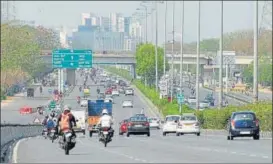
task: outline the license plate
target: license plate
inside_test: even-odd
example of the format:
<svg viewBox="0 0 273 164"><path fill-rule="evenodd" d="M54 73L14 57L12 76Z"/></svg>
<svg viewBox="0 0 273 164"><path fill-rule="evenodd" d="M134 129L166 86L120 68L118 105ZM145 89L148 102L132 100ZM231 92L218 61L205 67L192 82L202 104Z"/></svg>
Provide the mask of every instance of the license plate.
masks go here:
<svg viewBox="0 0 273 164"><path fill-rule="evenodd" d="M243 131L241 132L239 133L241 134L250 134L250 131Z"/></svg>
<svg viewBox="0 0 273 164"><path fill-rule="evenodd" d="M103 134L106 135L109 133L106 131L104 131Z"/></svg>
<svg viewBox="0 0 273 164"><path fill-rule="evenodd" d="M71 133L67 133L66 135L65 133L65 137L67 137L67 138L73 135Z"/></svg>
<svg viewBox="0 0 273 164"><path fill-rule="evenodd" d="M142 125L135 125L135 127L142 127Z"/></svg>

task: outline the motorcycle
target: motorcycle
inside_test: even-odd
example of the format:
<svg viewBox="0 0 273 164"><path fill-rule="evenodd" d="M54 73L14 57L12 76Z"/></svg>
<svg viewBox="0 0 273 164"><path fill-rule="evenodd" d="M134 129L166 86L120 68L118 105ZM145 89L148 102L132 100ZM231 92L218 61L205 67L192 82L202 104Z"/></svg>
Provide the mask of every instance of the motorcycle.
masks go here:
<svg viewBox="0 0 273 164"><path fill-rule="evenodd" d="M44 130L43 128L42 135L46 140L48 136L48 129L46 127Z"/></svg>
<svg viewBox="0 0 273 164"><path fill-rule="evenodd" d="M73 148L75 147L76 141L76 137L72 135L72 132L70 131L66 131L68 132L64 132L63 135L59 136L59 144L60 148L64 149L65 153L65 155L69 155L69 151Z"/></svg>
<svg viewBox="0 0 273 164"><path fill-rule="evenodd" d="M57 137L56 132L56 130L55 129L51 129L49 132L48 136L52 142L52 144Z"/></svg>
<svg viewBox="0 0 273 164"><path fill-rule="evenodd" d="M109 128L103 128L101 132L99 133L101 133L100 136L100 141L105 145L103 146L107 147L107 145L111 140L110 131L109 133Z"/></svg>

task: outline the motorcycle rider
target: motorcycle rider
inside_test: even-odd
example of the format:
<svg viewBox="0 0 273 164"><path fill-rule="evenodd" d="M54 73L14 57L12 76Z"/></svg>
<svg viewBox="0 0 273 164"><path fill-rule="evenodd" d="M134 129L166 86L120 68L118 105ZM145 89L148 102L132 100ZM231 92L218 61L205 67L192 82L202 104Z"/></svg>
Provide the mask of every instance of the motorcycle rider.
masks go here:
<svg viewBox="0 0 273 164"><path fill-rule="evenodd" d="M79 95L77 98L77 103L80 104L81 98Z"/></svg>
<svg viewBox="0 0 273 164"><path fill-rule="evenodd" d="M98 126L100 127L99 137L100 135L101 136L102 129L105 128L109 128L109 135L110 137L109 142L113 140L110 138L112 138L114 134L114 130L112 129L113 121L112 116L109 115L107 109L103 109L102 111L102 115L99 120L98 122ZM101 137L100 136L100 141L101 141Z"/></svg>
<svg viewBox="0 0 273 164"><path fill-rule="evenodd" d="M60 126L60 129L59 134L64 131L67 130L71 130L72 132L72 136L75 136L76 138L76 135L73 129L72 128L74 123L74 126L76 126L76 120L74 116L70 111L71 111L71 107L69 105L65 105L64 107L64 111L58 118L57 123L57 127Z"/></svg>

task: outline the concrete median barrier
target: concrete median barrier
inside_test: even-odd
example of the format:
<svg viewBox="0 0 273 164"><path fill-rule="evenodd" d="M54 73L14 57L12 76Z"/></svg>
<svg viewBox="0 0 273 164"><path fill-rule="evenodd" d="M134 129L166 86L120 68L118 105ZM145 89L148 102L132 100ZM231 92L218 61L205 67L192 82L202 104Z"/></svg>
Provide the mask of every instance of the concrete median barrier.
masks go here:
<svg viewBox="0 0 273 164"><path fill-rule="evenodd" d="M19 140L23 138L37 136L37 135L41 135L43 128L43 126L39 125L34 125L28 124L30 125L12 124L1 124L1 163L7 163L10 161L9 157L11 157L11 150L14 144L15 143Z"/></svg>

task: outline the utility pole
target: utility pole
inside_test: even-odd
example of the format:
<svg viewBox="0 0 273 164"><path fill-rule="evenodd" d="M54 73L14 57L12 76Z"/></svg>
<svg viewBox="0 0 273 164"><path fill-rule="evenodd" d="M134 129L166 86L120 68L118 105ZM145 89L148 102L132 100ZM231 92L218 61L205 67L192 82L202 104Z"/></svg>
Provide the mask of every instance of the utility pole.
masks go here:
<svg viewBox="0 0 273 164"><path fill-rule="evenodd" d="M164 41L164 61L163 65L164 69L163 67L164 71L163 69L164 72L164 75L166 75L166 51L167 37L167 12L168 6L167 8L168 1L166 1L165 10L165 16L164 31L165 36Z"/></svg>
<svg viewBox="0 0 273 164"><path fill-rule="evenodd" d="M198 18L197 27L198 25L197 30L197 61L196 65L197 63L196 68L196 98L197 102L196 100L196 106L198 112L199 110L199 77L200 61L199 62L200 54L200 15L201 17L200 12L201 3L202 2L198 1Z"/></svg>
<svg viewBox="0 0 273 164"><path fill-rule="evenodd" d="M221 16L220 34L219 51L220 58L219 65L220 63L219 72L219 85L220 89L219 96L219 110L222 106L223 102L223 77L222 79L223 75L223 11L224 13L223 8L223 0L221 0L221 4L220 8Z"/></svg>
<svg viewBox="0 0 273 164"><path fill-rule="evenodd" d="M181 20L181 44L180 51L181 49L180 60L180 97L182 94L182 90L183 86L182 88L183 78L183 44L184 38L183 40L184 30L184 0L182 2ZM182 109L182 105L180 102L179 113L181 113Z"/></svg>
<svg viewBox="0 0 273 164"><path fill-rule="evenodd" d="M174 24L175 8L175 1L173 1L173 16L172 16L173 18L172 23L173 27L172 34L172 57L171 70L172 68L171 73L171 103L173 100L173 92L174 76L174 31L175 33L174 28Z"/></svg>
<svg viewBox="0 0 273 164"><path fill-rule="evenodd" d="M156 63L155 67L156 71L155 69L155 74L156 78L155 76L156 84L156 91L158 91L158 53L157 49L158 43L158 15L157 2L155 2L155 9L156 21L155 26L156 24L156 31L155 46L155 65Z"/></svg>
<svg viewBox="0 0 273 164"><path fill-rule="evenodd" d="M253 42L254 46L254 66L253 83L253 101L256 102L258 101L258 29L259 31L258 26L258 1L256 0L254 3L255 14L254 15L254 38Z"/></svg>

